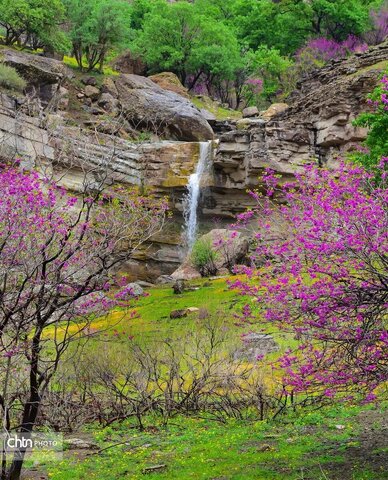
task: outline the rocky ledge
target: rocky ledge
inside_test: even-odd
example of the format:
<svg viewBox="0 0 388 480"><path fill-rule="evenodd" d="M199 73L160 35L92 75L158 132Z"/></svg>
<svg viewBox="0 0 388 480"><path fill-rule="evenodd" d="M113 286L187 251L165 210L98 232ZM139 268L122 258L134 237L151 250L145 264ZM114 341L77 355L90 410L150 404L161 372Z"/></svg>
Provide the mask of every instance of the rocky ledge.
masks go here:
<svg viewBox="0 0 388 480"><path fill-rule="evenodd" d="M352 123L359 113L368 109L366 97L378 83L380 75L388 66L388 41L378 46L345 60L333 61L323 68L313 72L299 83L297 89L288 100L288 105L273 106L266 112L245 118L234 122L230 122L220 137L220 143L214 159L215 176L213 185L205 200L203 211L205 215L220 215L229 217L249 205L249 199L243 193L248 188L260 186L260 176L265 168L270 168L277 172L290 176L310 162L334 168L339 158L344 155L365 139L367 133L366 129L354 127Z"/></svg>

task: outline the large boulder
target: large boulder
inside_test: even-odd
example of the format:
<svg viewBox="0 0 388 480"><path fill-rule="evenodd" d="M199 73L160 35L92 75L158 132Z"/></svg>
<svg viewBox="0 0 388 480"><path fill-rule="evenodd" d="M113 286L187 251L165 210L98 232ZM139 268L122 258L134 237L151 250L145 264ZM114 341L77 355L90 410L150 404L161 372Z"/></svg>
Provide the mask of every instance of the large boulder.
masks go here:
<svg viewBox="0 0 388 480"><path fill-rule="evenodd" d="M56 84L67 78L71 78L74 76L70 69L61 61L15 50L3 50L0 54L4 63L16 69L21 76L29 83L34 85L49 84Z"/></svg>
<svg viewBox="0 0 388 480"><path fill-rule="evenodd" d="M0 52L0 59L7 65L16 69L19 74L27 81L27 91L36 94L44 106L49 103L59 91L59 87L64 80L74 76L70 69L60 61L52 58L48 58L15 50L4 50Z"/></svg>
<svg viewBox="0 0 388 480"><path fill-rule="evenodd" d="M237 360L242 360L253 361L257 360L270 353L275 352L279 350L279 346L276 342L271 335L266 334L254 333L249 333L243 337L243 346L234 353L234 358Z"/></svg>
<svg viewBox="0 0 388 480"><path fill-rule="evenodd" d="M249 245L248 239L240 232L236 231L231 231L227 229L214 229L201 237L202 241L207 242L212 245L213 248L216 253L215 265L218 271L225 269L231 269L233 266L244 262L246 256L248 251Z"/></svg>
<svg viewBox="0 0 388 480"><path fill-rule="evenodd" d="M209 124L194 105L187 99L173 92L163 89L148 78L135 75L126 74L116 77L115 82L123 113L130 123L138 128L145 128L155 133L165 135L172 139L190 141L198 141L209 140L213 138L213 131Z"/></svg>
<svg viewBox="0 0 388 480"><path fill-rule="evenodd" d="M117 57L114 61L112 65L114 69L121 73L128 74L145 75L147 71L147 65L143 62L141 58L135 55L131 51L126 51Z"/></svg>
<svg viewBox="0 0 388 480"><path fill-rule="evenodd" d="M170 72L164 72L157 74L147 77L155 83L165 90L171 91L176 93L184 97L189 98L189 96L187 88L183 86L178 77L174 73Z"/></svg>

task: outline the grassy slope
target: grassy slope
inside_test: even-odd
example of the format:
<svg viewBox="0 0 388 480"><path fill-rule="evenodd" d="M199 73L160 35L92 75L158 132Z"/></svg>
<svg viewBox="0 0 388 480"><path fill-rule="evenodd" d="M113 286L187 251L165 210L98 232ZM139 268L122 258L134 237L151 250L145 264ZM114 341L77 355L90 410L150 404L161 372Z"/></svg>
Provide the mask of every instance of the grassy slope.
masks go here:
<svg viewBox="0 0 388 480"><path fill-rule="evenodd" d="M281 479L377 480L388 478L384 471L384 456L388 452L384 447L384 434L383 430L384 414L377 409L346 407L338 407L270 422L242 422L234 421L224 424L207 419L177 417L173 419L167 427L160 427L160 419L149 417L146 422L148 426L145 432L138 432L129 421L125 423L102 429L98 426L89 428L89 434L103 448L118 442L127 441L126 445L117 446L102 453L85 458L85 452L67 452L64 461L49 468L49 477L55 480L100 479L107 480L144 478L143 468L165 463L166 469L151 474L151 478L162 479L276 480ZM234 314L245 301L227 287L225 278L211 281L200 281L194 282L198 289L175 296L169 286L150 289L150 296L140 299L137 305L137 318L130 318L129 313L117 326L115 322L123 315L114 312L108 320L118 332L134 335L137 341L144 342L155 338L181 338L200 321L195 314L179 320L170 320L169 315L172 310L191 306L207 309L212 319L224 321L230 328L230 341L238 345L240 333L245 330L235 325ZM106 327L105 322L97 322L93 325L97 328ZM284 339L279 341L284 348L290 341ZM341 424L345 428L335 428Z"/></svg>
<svg viewBox="0 0 388 480"><path fill-rule="evenodd" d="M220 325L227 330L228 345L237 348L241 346L241 334L251 331L258 331L263 328L260 324L245 326L237 325L236 314L240 313L243 306L248 300L229 287L227 282L236 280L236 276L231 278L203 279L191 282L192 291L186 291L180 295L174 295L171 286L161 286L150 289L147 296L141 297L136 301L134 309L127 312L117 310L112 312L107 316L95 321L91 324L92 329L106 331L105 335L109 341L124 341L130 336L138 343L143 344L156 339L168 338L178 340L188 332L195 330L201 321L197 313L190 314L186 317L179 319L170 319L170 313L174 310L179 310L191 307L195 307L206 312L209 320ZM269 333L273 334L282 351L295 345L295 341L272 329ZM270 360L278 353L267 356Z"/></svg>
<svg viewBox="0 0 388 480"><path fill-rule="evenodd" d="M94 432L94 436L103 448L126 440L126 445L116 446L80 462L73 454L49 470L49 477L55 480L102 479L107 480L144 478L144 468L160 465L166 466L163 470L151 474L151 478L163 480L203 479L234 480L324 480L382 480L388 478L387 451L384 434L384 409L339 407L301 416L290 417L281 423L269 422L244 423L235 421L227 424L222 424L203 419L174 418L169 426L162 428L150 428L145 433L130 429L130 423Z"/></svg>

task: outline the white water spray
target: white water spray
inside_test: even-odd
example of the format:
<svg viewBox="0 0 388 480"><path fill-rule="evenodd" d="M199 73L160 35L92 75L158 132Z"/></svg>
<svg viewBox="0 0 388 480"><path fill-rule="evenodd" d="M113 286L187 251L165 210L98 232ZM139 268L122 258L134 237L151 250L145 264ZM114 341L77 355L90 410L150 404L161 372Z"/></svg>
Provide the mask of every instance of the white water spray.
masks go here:
<svg viewBox="0 0 388 480"><path fill-rule="evenodd" d="M199 160L194 173L190 176L188 186L188 193L186 199L184 212L186 235L186 239L189 249L191 249L196 239L198 223L197 214L201 188L201 180L203 175L206 171L208 165L211 160L212 150L212 141L207 142L200 142Z"/></svg>

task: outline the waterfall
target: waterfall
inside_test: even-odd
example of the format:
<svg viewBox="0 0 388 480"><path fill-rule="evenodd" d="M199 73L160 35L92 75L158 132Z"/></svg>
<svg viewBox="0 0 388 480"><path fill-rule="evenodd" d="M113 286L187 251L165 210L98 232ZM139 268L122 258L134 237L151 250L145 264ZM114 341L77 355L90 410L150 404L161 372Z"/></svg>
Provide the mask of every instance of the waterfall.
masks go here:
<svg viewBox="0 0 388 480"><path fill-rule="evenodd" d="M190 176L187 188L188 192L185 203L184 213L185 225L185 231L187 244L190 250L191 249L196 239L197 229L197 213L200 195L201 185L201 180L211 159L212 151L212 141L200 142L199 160L198 161L195 172Z"/></svg>

